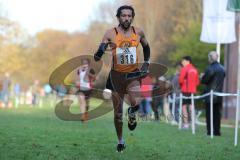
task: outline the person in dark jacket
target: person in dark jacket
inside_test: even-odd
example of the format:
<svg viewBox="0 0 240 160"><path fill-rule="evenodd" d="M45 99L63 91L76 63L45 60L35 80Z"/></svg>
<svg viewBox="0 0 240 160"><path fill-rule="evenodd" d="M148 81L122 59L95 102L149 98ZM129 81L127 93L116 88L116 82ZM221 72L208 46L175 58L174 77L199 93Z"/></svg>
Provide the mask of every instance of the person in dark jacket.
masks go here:
<svg viewBox="0 0 240 160"><path fill-rule="evenodd" d="M218 56L217 52L213 51L211 51L208 55L209 62L210 64L207 68L201 80L202 83L206 85L206 87L204 91L204 93L207 93L211 91L212 90L215 92L222 92L224 82L225 72L224 67L216 60L218 60ZM214 96L213 99L213 132L215 136L219 136L221 135L220 130L221 119L222 101L222 97L216 96ZM209 136L211 132L210 125L210 96L209 96L205 98L206 112L206 119L207 129L207 133Z"/></svg>

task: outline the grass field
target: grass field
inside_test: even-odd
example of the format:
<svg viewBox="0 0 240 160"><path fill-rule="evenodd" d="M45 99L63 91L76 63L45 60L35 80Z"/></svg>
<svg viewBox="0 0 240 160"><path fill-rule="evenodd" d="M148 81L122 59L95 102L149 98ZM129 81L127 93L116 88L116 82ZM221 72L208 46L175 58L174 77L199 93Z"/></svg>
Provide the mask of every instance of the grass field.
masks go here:
<svg viewBox="0 0 240 160"><path fill-rule="evenodd" d="M143 159L156 160L221 160L240 160L240 146L236 147L233 146L234 129L230 129L222 128L222 137L215 137L212 141L205 133L205 127L197 127L196 135L192 135L190 130L186 131L179 131L176 126L172 126L163 122L139 122L137 129L132 134L128 131L126 123L124 121L124 134L127 147L124 153L116 153L116 138L114 126L112 121L113 117L111 112L99 118L86 123L63 121L57 118L54 113L54 109L45 104L43 108L35 108L23 107L16 109L0 109L0 160L89 160L113 160L117 159L126 160L139 160Z"/></svg>

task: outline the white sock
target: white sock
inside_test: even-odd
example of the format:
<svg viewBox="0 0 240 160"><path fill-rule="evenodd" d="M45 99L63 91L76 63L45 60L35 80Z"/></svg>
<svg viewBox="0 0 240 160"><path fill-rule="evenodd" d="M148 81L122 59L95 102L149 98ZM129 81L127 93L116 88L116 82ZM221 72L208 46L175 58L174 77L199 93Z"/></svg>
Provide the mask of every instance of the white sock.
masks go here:
<svg viewBox="0 0 240 160"><path fill-rule="evenodd" d="M124 144L124 139L122 137L120 141L119 139L119 144Z"/></svg>

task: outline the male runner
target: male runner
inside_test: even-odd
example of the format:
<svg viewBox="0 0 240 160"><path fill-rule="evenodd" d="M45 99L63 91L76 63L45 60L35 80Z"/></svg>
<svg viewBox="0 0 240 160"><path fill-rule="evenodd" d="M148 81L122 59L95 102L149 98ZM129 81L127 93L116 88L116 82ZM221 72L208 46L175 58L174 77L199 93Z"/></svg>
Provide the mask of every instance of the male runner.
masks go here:
<svg viewBox="0 0 240 160"><path fill-rule="evenodd" d="M113 48L112 53L112 67L107 81L106 88L112 90L112 94L115 94L112 99L114 108L114 122L118 138L117 151L122 152L125 148L125 143L122 134L122 129L123 123L122 119L123 105L124 94L128 94L131 107L128 108L128 127L130 130L134 130L137 124L135 116L135 113L138 109L141 101L140 94L140 77L141 73L147 73L149 64L150 52L150 48L144 34L143 30L137 27L131 26L135 15L134 9L130 6L125 5L118 8L116 16L119 22L119 25L106 31L98 50L94 55L94 59L97 61L100 60L105 51L109 44L115 44L117 48ZM138 66L139 62L139 53L137 49L140 42L143 48L144 58L144 62L139 72Z"/></svg>
<svg viewBox="0 0 240 160"><path fill-rule="evenodd" d="M88 115L87 113L89 109L89 100L92 89L92 84L96 77L95 76L95 72L91 67L90 69L89 63L90 63L89 59L84 59L82 60L82 64L80 67L77 71L77 83L76 81L78 88L79 86L78 100L79 98L80 110L82 114L83 112L81 119L82 121L86 121L88 119Z"/></svg>

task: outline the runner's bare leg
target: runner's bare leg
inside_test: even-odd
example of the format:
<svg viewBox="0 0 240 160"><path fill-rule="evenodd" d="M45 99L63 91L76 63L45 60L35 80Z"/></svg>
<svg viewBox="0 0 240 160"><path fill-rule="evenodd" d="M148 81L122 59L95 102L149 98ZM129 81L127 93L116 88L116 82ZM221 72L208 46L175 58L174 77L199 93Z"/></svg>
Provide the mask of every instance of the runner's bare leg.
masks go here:
<svg viewBox="0 0 240 160"><path fill-rule="evenodd" d="M122 120L123 112L123 102L124 94L120 94L116 92L111 93L117 96L112 96L112 100L114 109L114 123L118 139L120 142L122 139L122 135L123 119Z"/></svg>

